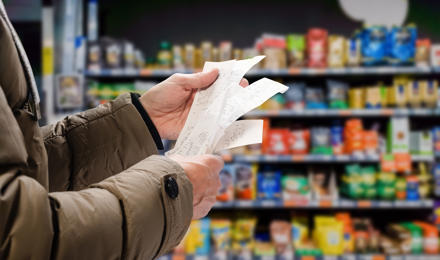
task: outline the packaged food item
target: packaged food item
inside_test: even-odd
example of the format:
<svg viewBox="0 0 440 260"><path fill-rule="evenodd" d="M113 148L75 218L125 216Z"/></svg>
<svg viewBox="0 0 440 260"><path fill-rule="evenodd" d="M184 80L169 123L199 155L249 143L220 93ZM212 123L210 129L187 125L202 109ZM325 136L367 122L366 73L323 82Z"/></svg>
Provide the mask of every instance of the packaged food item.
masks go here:
<svg viewBox="0 0 440 260"><path fill-rule="evenodd" d="M220 61L223 61L230 60L232 56L232 43L229 41L221 41L219 45L219 55Z"/></svg>
<svg viewBox="0 0 440 260"><path fill-rule="evenodd" d="M407 117L391 117L388 127L388 151L391 153L409 153L409 122Z"/></svg>
<svg viewBox="0 0 440 260"><path fill-rule="evenodd" d="M233 59L239 60L243 59L242 56L243 58L243 53L241 49L236 48L236 49L233 50Z"/></svg>
<svg viewBox="0 0 440 260"><path fill-rule="evenodd" d="M273 220L270 224L270 233L271 241L275 248L276 252L278 255L282 255L287 253L291 251L292 243L292 236L291 231L290 224L288 221L282 220Z"/></svg>
<svg viewBox="0 0 440 260"><path fill-rule="evenodd" d="M409 254L411 253L412 245L411 233L407 229L402 226L398 224L391 224L389 225L388 225L386 230L389 235L397 244L399 248L400 253L403 254Z"/></svg>
<svg viewBox="0 0 440 260"><path fill-rule="evenodd" d="M351 217L349 213L337 213L335 216L336 220L343 223L343 252L344 254L349 253L353 253L354 251L354 239L352 222Z"/></svg>
<svg viewBox="0 0 440 260"><path fill-rule="evenodd" d="M100 40L104 55L103 54L104 60L105 68L110 69L117 69L122 68L122 50L121 46L119 42L113 39L109 38L104 38Z"/></svg>
<svg viewBox="0 0 440 260"><path fill-rule="evenodd" d="M396 198L399 200L404 200L406 199L406 195L407 185L406 178L401 176L396 179Z"/></svg>
<svg viewBox="0 0 440 260"><path fill-rule="evenodd" d="M190 43L186 43L184 47L184 63L186 68L191 69L195 68L195 48L194 44Z"/></svg>
<svg viewBox="0 0 440 260"><path fill-rule="evenodd" d="M335 35L330 35L328 38L328 48L327 63L328 67L333 68L339 68L344 67L346 63L345 58L345 48L346 40L343 36Z"/></svg>
<svg viewBox="0 0 440 260"><path fill-rule="evenodd" d="M382 91L381 87L377 86L373 86L375 87L370 87L366 88L365 93L365 107L369 109L374 109L381 108L382 106L382 95L381 91Z"/></svg>
<svg viewBox="0 0 440 260"><path fill-rule="evenodd" d="M358 34L357 32L354 36L346 40L346 47L345 49L346 53L345 58L348 66L355 67L360 65L361 61L361 40Z"/></svg>
<svg viewBox="0 0 440 260"><path fill-rule="evenodd" d="M314 154L324 154L331 155L332 153L332 147L331 142L330 129L325 127L312 127L311 130L311 153Z"/></svg>
<svg viewBox="0 0 440 260"><path fill-rule="evenodd" d="M282 155L289 154L290 148L289 140L291 135L290 131L287 129L278 129L274 128L269 130L268 135L268 141L267 143L263 143L263 145L266 145L265 152L269 154Z"/></svg>
<svg viewBox="0 0 440 260"><path fill-rule="evenodd" d="M333 126L330 129L331 138L331 142L333 154L338 155L340 155L344 153L343 133L343 127L338 123L340 122L335 122Z"/></svg>
<svg viewBox="0 0 440 260"><path fill-rule="evenodd" d="M208 41L205 41L201 43L201 48L200 46L201 51L202 67L204 63L208 61L213 61L212 56L212 47L213 49L212 43Z"/></svg>
<svg viewBox="0 0 440 260"><path fill-rule="evenodd" d="M428 172L426 164L422 162L419 162L418 167L418 175L417 175L419 182L419 193L421 198L424 199L428 198L431 193L431 181L432 177L431 176Z"/></svg>
<svg viewBox="0 0 440 260"><path fill-rule="evenodd" d="M136 68L141 69L143 69L145 65L145 60L144 55L141 50L137 49L135 49L134 52L135 60L135 64Z"/></svg>
<svg viewBox="0 0 440 260"><path fill-rule="evenodd" d="M347 83L341 81L333 80L327 80L327 91L328 95L327 96L329 107L335 109L346 109L348 108L347 99L347 92L349 87Z"/></svg>
<svg viewBox="0 0 440 260"><path fill-rule="evenodd" d="M419 221L415 221L414 224L417 225L422 228L423 232L423 245L424 253L427 254L438 254L439 252L439 233L437 227L433 225L423 222Z"/></svg>
<svg viewBox="0 0 440 260"><path fill-rule="evenodd" d="M272 171L268 170L270 171L262 171L258 172L257 180L258 192L258 199L275 200L280 200L282 191L281 186L281 172L279 171Z"/></svg>
<svg viewBox="0 0 440 260"><path fill-rule="evenodd" d="M406 222L399 224L403 227L409 231L411 235L411 254L422 254L423 252L423 235L421 227L411 222Z"/></svg>
<svg viewBox="0 0 440 260"><path fill-rule="evenodd" d="M366 220L364 219L354 218L353 221L353 225L354 233L353 231L354 242L355 252L359 254L366 253L368 252L368 242L369 238L368 225Z"/></svg>
<svg viewBox="0 0 440 260"><path fill-rule="evenodd" d="M390 97L389 103L397 107L403 108L407 106L409 98L408 78L404 77L395 77L393 80L393 86L391 87L391 91L389 94L389 99Z"/></svg>
<svg viewBox="0 0 440 260"><path fill-rule="evenodd" d="M305 247L309 236L309 232L308 219L306 216L294 216L292 220L292 235L293 245L296 250L300 249Z"/></svg>
<svg viewBox="0 0 440 260"><path fill-rule="evenodd" d="M396 195L396 174L393 172L381 172L377 174L377 185L376 187L377 191L377 195L379 199L390 200L394 199Z"/></svg>
<svg viewBox="0 0 440 260"><path fill-rule="evenodd" d="M191 255L208 256L210 252L210 218L204 218L199 220L192 220L187 234L185 240L185 254Z"/></svg>
<svg viewBox="0 0 440 260"><path fill-rule="evenodd" d="M406 176L406 199L408 200L415 201L420 199L419 190L419 182L417 176L413 175L409 175L411 176Z"/></svg>
<svg viewBox="0 0 440 260"><path fill-rule="evenodd" d="M172 65L173 59L171 51L171 46L170 42L166 41L162 41L160 44L160 49L157 56L157 61L160 69L170 69Z"/></svg>
<svg viewBox="0 0 440 260"><path fill-rule="evenodd" d="M251 253L254 247L254 238L256 222L256 218L240 218L234 222L233 226L232 241L232 247L236 255Z"/></svg>
<svg viewBox="0 0 440 260"><path fill-rule="evenodd" d="M131 69L132 71L135 67L135 61L134 46L132 43L127 41L123 41L122 45L123 51L123 65L124 69L130 72Z"/></svg>
<svg viewBox="0 0 440 260"><path fill-rule="evenodd" d="M256 174L258 166L255 163L254 165L248 164L235 164L235 198L239 200L251 200L255 199L256 195Z"/></svg>
<svg viewBox="0 0 440 260"><path fill-rule="evenodd" d="M393 27L388 33L387 39L388 43L388 62L393 65L411 65L414 63L414 59L416 47L417 32L417 28L412 25L407 26L399 27Z"/></svg>
<svg viewBox="0 0 440 260"><path fill-rule="evenodd" d="M103 61L101 45L97 42L88 42L87 54L87 58L88 70L95 71L97 71L103 68Z"/></svg>
<svg viewBox="0 0 440 260"><path fill-rule="evenodd" d="M99 99L101 104L106 103L109 101L114 99L115 98L116 98L115 92L113 90L113 85L108 83L100 83L99 86Z"/></svg>
<svg viewBox="0 0 440 260"><path fill-rule="evenodd" d="M217 201L222 201L222 202L235 200L234 199L234 181L235 183L234 177L235 171L234 164L225 164L223 169L220 171L219 175L221 183L221 186L218 193L217 197Z"/></svg>
<svg viewBox="0 0 440 260"><path fill-rule="evenodd" d="M269 110L282 110L285 106L286 102L285 98L283 94L277 93L263 104L261 107L262 109Z"/></svg>
<svg viewBox="0 0 440 260"><path fill-rule="evenodd" d="M228 253L231 248L231 241L232 231L231 233L232 225L231 220L227 219L211 219L211 239L213 247L213 254L216 259L220 260L224 260L228 259Z"/></svg>
<svg viewBox="0 0 440 260"><path fill-rule="evenodd" d="M289 88L284 94L284 95L286 99L286 108L288 109L299 110L303 110L305 106L305 92L306 84L303 82L293 82L295 83L286 84L290 87Z"/></svg>
<svg viewBox="0 0 440 260"><path fill-rule="evenodd" d="M174 70L175 69L184 69L185 65L184 66L183 52L182 47L179 45L173 45L172 52L173 62L172 62Z"/></svg>
<svg viewBox="0 0 440 260"><path fill-rule="evenodd" d="M367 27L362 31L361 36L361 41L362 65L369 66L380 65L385 63L385 59L387 52L387 40L386 42L387 31L385 27L379 26L370 26L372 27Z"/></svg>
<svg viewBox="0 0 440 260"><path fill-rule="evenodd" d="M289 34L287 37L287 46L289 65L291 67L300 67L304 66L305 60L305 39L304 35L298 34Z"/></svg>
<svg viewBox="0 0 440 260"><path fill-rule="evenodd" d="M325 201L331 201L336 200L338 195L335 176L334 172L329 172L329 170L325 168L319 167L313 167L309 169L309 181L312 192L312 199L320 201L320 200Z"/></svg>
<svg viewBox="0 0 440 260"><path fill-rule="evenodd" d="M318 28L309 28L306 38L307 44L307 48L308 67L317 68L323 68L327 67L327 37L328 33L327 30Z"/></svg>
<svg viewBox="0 0 440 260"><path fill-rule="evenodd" d="M353 118L355 119L350 119L345 122L344 134L345 148L345 152L348 154L359 155L363 154L364 150L364 133L363 129L362 122L360 119Z"/></svg>
<svg viewBox="0 0 440 260"><path fill-rule="evenodd" d="M294 202L299 204L306 203L310 200L311 195L309 183L308 179L305 175L299 174L286 174L282 176L282 195L283 201L288 202Z"/></svg>
<svg viewBox="0 0 440 260"><path fill-rule="evenodd" d="M364 198L367 199L373 199L375 198L377 193L376 188L376 169L372 166L366 166L361 168L362 188L363 186L364 194Z"/></svg>
<svg viewBox="0 0 440 260"><path fill-rule="evenodd" d="M419 83L421 95L422 103L423 106L429 108L434 108L437 106L438 88L438 84L437 80L420 80Z"/></svg>
<svg viewBox="0 0 440 260"><path fill-rule="evenodd" d="M196 48L194 52L194 60L195 60L194 64L194 68L198 70L203 68L204 62L203 64L202 50L200 48Z"/></svg>
<svg viewBox="0 0 440 260"><path fill-rule="evenodd" d="M275 70L282 69L287 67L286 48L286 41L284 35L270 34L266 33L262 35L261 40L260 48L262 48L262 53L267 57L263 60L265 69L270 69Z"/></svg>
<svg viewBox="0 0 440 260"><path fill-rule="evenodd" d="M363 184L363 181L361 171L361 167L357 164L346 165L346 172L342 179L343 183L342 181L341 193L346 195L347 197L355 199L359 199L364 198L365 194L365 188Z"/></svg>
<svg viewBox="0 0 440 260"><path fill-rule="evenodd" d="M432 67L440 67L440 44L434 44L432 45L431 46L430 59L431 63L430 61Z"/></svg>
<svg viewBox="0 0 440 260"><path fill-rule="evenodd" d="M439 152L440 150L440 128L439 126L435 126L432 131L433 140L434 144L434 150L435 152Z"/></svg>
<svg viewBox="0 0 440 260"><path fill-rule="evenodd" d="M401 173L407 174L411 172L412 168L412 166L411 155L408 153L395 153L394 156L395 164L395 168L396 172Z"/></svg>
<svg viewBox="0 0 440 260"><path fill-rule="evenodd" d="M255 236L254 250L253 251L254 257L259 258L275 259L276 253L274 245L269 241L269 237L267 233L257 233Z"/></svg>
<svg viewBox="0 0 440 260"><path fill-rule="evenodd" d="M306 109L324 109L327 107L325 101L324 92L321 88L315 87L307 87L305 90Z"/></svg>
<svg viewBox="0 0 440 260"><path fill-rule="evenodd" d="M302 129L298 129L296 130L292 130L291 133L289 141L290 149L290 153L297 155L303 154L307 154L309 153L310 145L310 133L308 130Z"/></svg>
<svg viewBox="0 0 440 260"><path fill-rule="evenodd" d="M351 88L349 91L349 107L352 109L362 109L365 107L364 102L364 90L361 88Z"/></svg>
<svg viewBox="0 0 440 260"><path fill-rule="evenodd" d="M408 86L408 102L410 106L414 108L418 108L421 107L422 103L422 94L420 82L416 80L411 80L407 82Z"/></svg>
<svg viewBox="0 0 440 260"><path fill-rule="evenodd" d="M377 156L375 155L379 154L379 139L378 132L374 130L364 130L363 133L363 148L365 152L366 155Z"/></svg>
<svg viewBox="0 0 440 260"><path fill-rule="evenodd" d="M343 222L337 221L334 217L322 216L315 216L315 229L313 235L314 239L324 255L338 255L342 254L344 249L343 230Z"/></svg>
<svg viewBox="0 0 440 260"><path fill-rule="evenodd" d="M416 47L415 60L416 66L422 67L426 67L430 65L429 60L430 49L431 43L430 39L426 38L422 38L424 39L417 39L416 42Z"/></svg>
<svg viewBox="0 0 440 260"><path fill-rule="evenodd" d="M217 62L220 61L220 55L219 57L220 53L219 48L215 47L213 47L212 50L212 60L213 62ZM253 55L252 57L254 57Z"/></svg>
<svg viewBox="0 0 440 260"><path fill-rule="evenodd" d="M432 148L434 144L433 143L432 131L414 131L410 133L410 150L411 154L428 155L433 155L433 151Z"/></svg>

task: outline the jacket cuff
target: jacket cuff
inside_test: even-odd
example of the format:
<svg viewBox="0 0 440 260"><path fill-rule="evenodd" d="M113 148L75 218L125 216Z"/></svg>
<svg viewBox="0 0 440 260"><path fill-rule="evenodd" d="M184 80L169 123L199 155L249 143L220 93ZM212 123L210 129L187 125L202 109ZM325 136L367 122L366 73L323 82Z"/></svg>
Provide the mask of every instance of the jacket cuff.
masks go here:
<svg viewBox="0 0 440 260"><path fill-rule="evenodd" d="M132 103L138 111L148 128L155 143L158 150L162 150L164 149L162 141L158 132L157 129L149 116L147 112L142 105L139 100L140 95L136 93L130 93L131 97Z"/></svg>
<svg viewBox="0 0 440 260"><path fill-rule="evenodd" d="M192 185L182 168L175 162L163 156L154 155L147 158L121 173L92 186L105 189L112 193L120 200L124 218L124 232L126 236L126 251L124 255L128 259L138 258L143 259L152 259L164 254L177 245L186 233L192 218L193 203L192 192ZM171 178L177 183L178 191L177 196L171 196L167 181Z"/></svg>

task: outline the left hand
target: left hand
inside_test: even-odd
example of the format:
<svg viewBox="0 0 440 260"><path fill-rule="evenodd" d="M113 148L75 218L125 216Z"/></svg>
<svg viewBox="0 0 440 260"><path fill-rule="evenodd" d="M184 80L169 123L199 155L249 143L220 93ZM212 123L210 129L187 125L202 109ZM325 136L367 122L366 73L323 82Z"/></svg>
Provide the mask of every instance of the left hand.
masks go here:
<svg viewBox="0 0 440 260"><path fill-rule="evenodd" d="M210 86L217 78L219 71L215 69L208 72L203 72L191 74L184 74L178 73L174 74L162 82L152 88L141 96L139 100L150 117L162 138L173 140L177 139L185 123L197 90L203 88ZM246 87L248 83L247 79L242 79L239 85Z"/></svg>

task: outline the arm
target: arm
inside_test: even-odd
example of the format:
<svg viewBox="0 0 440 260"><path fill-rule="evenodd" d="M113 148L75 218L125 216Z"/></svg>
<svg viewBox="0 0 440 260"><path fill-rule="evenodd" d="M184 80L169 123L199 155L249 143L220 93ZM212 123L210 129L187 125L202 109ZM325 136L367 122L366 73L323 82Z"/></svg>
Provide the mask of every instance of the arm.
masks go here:
<svg viewBox="0 0 440 260"><path fill-rule="evenodd" d="M79 190L124 170L136 163L149 156L157 153L157 146L161 139L153 126L147 126L140 112L133 104L133 98L129 94L125 94L108 103L75 115L68 117L54 125L46 126L42 128L46 150L48 155L49 183L51 191Z"/></svg>
<svg viewBox="0 0 440 260"><path fill-rule="evenodd" d="M99 259L134 258L151 259L170 249L178 243L188 227L192 214L192 187L182 168L175 162L161 156L152 156L139 162L123 172L79 192L63 192L49 193L34 179L21 175L20 171L26 166L26 153L22 135L0 87L0 142L3 149L0 149L0 237L0 259L47 259L51 258L62 259L70 258L81 259ZM170 176L176 180L179 191L177 198L172 198L164 187Z"/></svg>

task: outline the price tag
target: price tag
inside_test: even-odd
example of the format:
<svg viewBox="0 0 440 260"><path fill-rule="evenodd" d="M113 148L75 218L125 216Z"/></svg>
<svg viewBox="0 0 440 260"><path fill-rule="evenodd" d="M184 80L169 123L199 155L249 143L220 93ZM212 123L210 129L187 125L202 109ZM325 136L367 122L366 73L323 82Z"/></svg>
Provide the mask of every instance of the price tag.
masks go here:
<svg viewBox="0 0 440 260"><path fill-rule="evenodd" d="M403 256L389 256L389 260L405 260Z"/></svg>
<svg viewBox="0 0 440 260"><path fill-rule="evenodd" d="M242 208L248 207L252 207L254 203L254 202L250 200L248 201L243 200L241 201L237 201L236 203L238 207L244 207Z"/></svg>
<svg viewBox="0 0 440 260"><path fill-rule="evenodd" d="M341 260L356 260L356 256L354 255L345 254L341 256Z"/></svg>
<svg viewBox="0 0 440 260"><path fill-rule="evenodd" d="M319 203L319 207L326 208L328 208L332 206L332 201L330 200L320 200Z"/></svg>
<svg viewBox="0 0 440 260"><path fill-rule="evenodd" d="M372 206L372 202L368 200L360 200L359 202L358 200L357 206L360 208L371 208Z"/></svg>
<svg viewBox="0 0 440 260"><path fill-rule="evenodd" d="M261 201L262 208L263 207L275 207L277 204L277 202L272 200L265 200Z"/></svg>
<svg viewBox="0 0 440 260"><path fill-rule="evenodd" d="M323 260L338 260L338 257L336 256L325 256L324 255Z"/></svg>

